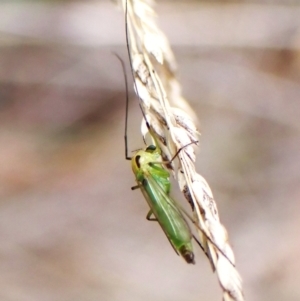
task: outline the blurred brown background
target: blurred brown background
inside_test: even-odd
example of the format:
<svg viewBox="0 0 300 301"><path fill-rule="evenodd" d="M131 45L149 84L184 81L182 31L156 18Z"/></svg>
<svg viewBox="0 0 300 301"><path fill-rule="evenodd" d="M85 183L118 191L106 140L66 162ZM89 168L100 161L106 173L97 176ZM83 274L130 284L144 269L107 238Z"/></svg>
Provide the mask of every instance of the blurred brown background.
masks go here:
<svg viewBox="0 0 300 301"><path fill-rule="evenodd" d="M128 62L125 47L123 14L110 1L14 1L0 2L0 172L0 301L104 301L221 300L221 293L216 278L202 252L196 248L196 266L189 266L176 256L158 225L146 221L147 206L140 193L129 189L135 183L129 162L125 161L123 140L125 88L121 66L111 52L116 51ZM201 149L198 159L198 170L210 184L218 204L221 220L228 229L237 260L237 266L244 280L244 287L247 300L300 300L300 244L299 235L300 201L300 1L250 1L216 2L160 1L157 6L160 25L170 39L179 65L179 77L185 94L198 114L201 124ZM143 145L139 130L141 115L136 100L132 99L130 108L129 147L131 151Z"/></svg>

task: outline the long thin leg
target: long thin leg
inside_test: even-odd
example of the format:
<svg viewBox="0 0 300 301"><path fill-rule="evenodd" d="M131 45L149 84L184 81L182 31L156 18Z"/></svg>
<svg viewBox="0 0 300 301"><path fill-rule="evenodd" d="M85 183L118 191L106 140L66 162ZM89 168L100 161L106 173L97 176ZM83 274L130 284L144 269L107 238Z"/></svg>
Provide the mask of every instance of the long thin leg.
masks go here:
<svg viewBox="0 0 300 301"><path fill-rule="evenodd" d="M193 233L193 237L194 239L203 251L209 260L210 261L213 272L215 271L215 269L212 263L213 262L211 257L210 254L211 253L206 252L204 248L200 242Z"/></svg>
<svg viewBox="0 0 300 301"><path fill-rule="evenodd" d="M192 235L194 239L203 251L205 253L206 253L204 248L200 242L199 241L194 234ZM206 255L208 256L207 253Z"/></svg>
<svg viewBox="0 0 300 301"><path fill-rule="evenodd" d="M178 155L181 151L182 150L186 147L192 144L196 144L196 146L199 141L193 141L189 143L180 148L173 157L170 161L170 162L167 163L172 163L172 162Z"/></svg>
<svg viewBox="0 0 300 301"><path fill-rule="evenodd" d="M171 164L181 151L186 147L192 144L196 144L196 146L199 141L193 141L180 148L172 158L171 160L167 161L155 161L148 163L150 166L156 164L162 164L166 165Z"/></svg>

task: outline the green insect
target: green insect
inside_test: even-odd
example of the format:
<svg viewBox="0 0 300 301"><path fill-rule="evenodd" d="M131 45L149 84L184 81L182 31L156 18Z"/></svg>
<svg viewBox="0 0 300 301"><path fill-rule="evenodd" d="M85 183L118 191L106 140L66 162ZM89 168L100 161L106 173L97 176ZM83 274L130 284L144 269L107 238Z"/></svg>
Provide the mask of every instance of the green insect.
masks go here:
<svg viewBox="0 0 300 301"><path fill-rule="evenodd" d="M132 188L140 188L144 196L148 203L150 210L147 216L147 220L157 220L177 254L180 254L185 259L187 263L195 263L192 242L193 236L189 227L180 210L174 200L169 196L170 188L169 172L162 167L162 163L161 152L159 148L153 145L149 145L146 149L137 151L131 159L132 169L138 185ZM151 219L152 214L155 218Z"/></svg>

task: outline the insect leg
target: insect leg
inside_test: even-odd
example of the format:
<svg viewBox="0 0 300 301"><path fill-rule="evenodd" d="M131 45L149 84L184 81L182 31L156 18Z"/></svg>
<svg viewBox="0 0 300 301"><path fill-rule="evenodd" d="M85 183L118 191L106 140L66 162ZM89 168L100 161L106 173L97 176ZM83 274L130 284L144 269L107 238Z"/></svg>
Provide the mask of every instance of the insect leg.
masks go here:
<svg viewBox="0 0 300 301"><path fill-rule="evenodd" d="M153 215L153 214L152 210L150 210L147 215L146 218L148 221L158 221L156 217L152 218L151 219L151 215Z"/></svg>
<svg viewBox="0 0 300 301"><path fill-rule="evenodd" d="M206 251L200 242L196 237L194 234L192 235L197 244L198 244L205 254L209 260L209 261L211 264L211 266L214 273L215 269L215 268L212 263L213 262L209 252L206 252Z"/></svg>
<svg viewBox="0 0 300 301"><path fill-rule="evenodd" d="M131 191L132 190L140 189L142 185L138 184L140 185L138 185L131 187Z"/></svg>
<svg viewBox="0 0 300 301"><path fill-rule="evenodd" d="M170 161L170 162L167 163L172 163L172 162L178 155L181 151L182 150L188 146L193 144L197 145L199 141L193 141L185 145L178 150Z"/></svg>
<svg viewBox="0 0 300 301"><path fill-rule="evenodd" d="M193 141L189 143L180 148L175 154L172 158L171 160L167 161L154 161L149 163L149 165L153 166L155 164L162 164L166 165L171 164L181 151L185 148L190 145L194 144L198 145L196 144L200 141Z"/></svg>

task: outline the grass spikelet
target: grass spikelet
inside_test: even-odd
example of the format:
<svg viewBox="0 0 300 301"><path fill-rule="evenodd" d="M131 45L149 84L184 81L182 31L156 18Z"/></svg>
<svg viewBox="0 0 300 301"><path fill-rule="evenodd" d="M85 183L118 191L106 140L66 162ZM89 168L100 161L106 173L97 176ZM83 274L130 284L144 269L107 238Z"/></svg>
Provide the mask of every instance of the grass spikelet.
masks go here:
<svg viewBox="0 0 300 301"><path fill-rule="evenodd" d="M197 120L196 115L181 94L180 85L175 77L176 65L175 59L165 35L160 31L155 22L155 13L153 7L153 1L147 0L122 0L122 5L125 13L126 25L126 31L129 41L128 48L136 92L150 127L162 151L165 160L170 160L178 150L182 149L179 153L177 163L169 166L178 182L181 190L192 208L195 220L194 225L199 235L199 239L214 271L216 271L223 294L223 300L244 301L241 278L235 267L235 261L234 254L229 244L227 232L224 226L220 222L216 203L211 190L205 179L197 172L195 167L196 155L194 151L195 145L199 138L199 133L196 126ZM143 135L147 133L147 128L142 126Z"/></svg>

